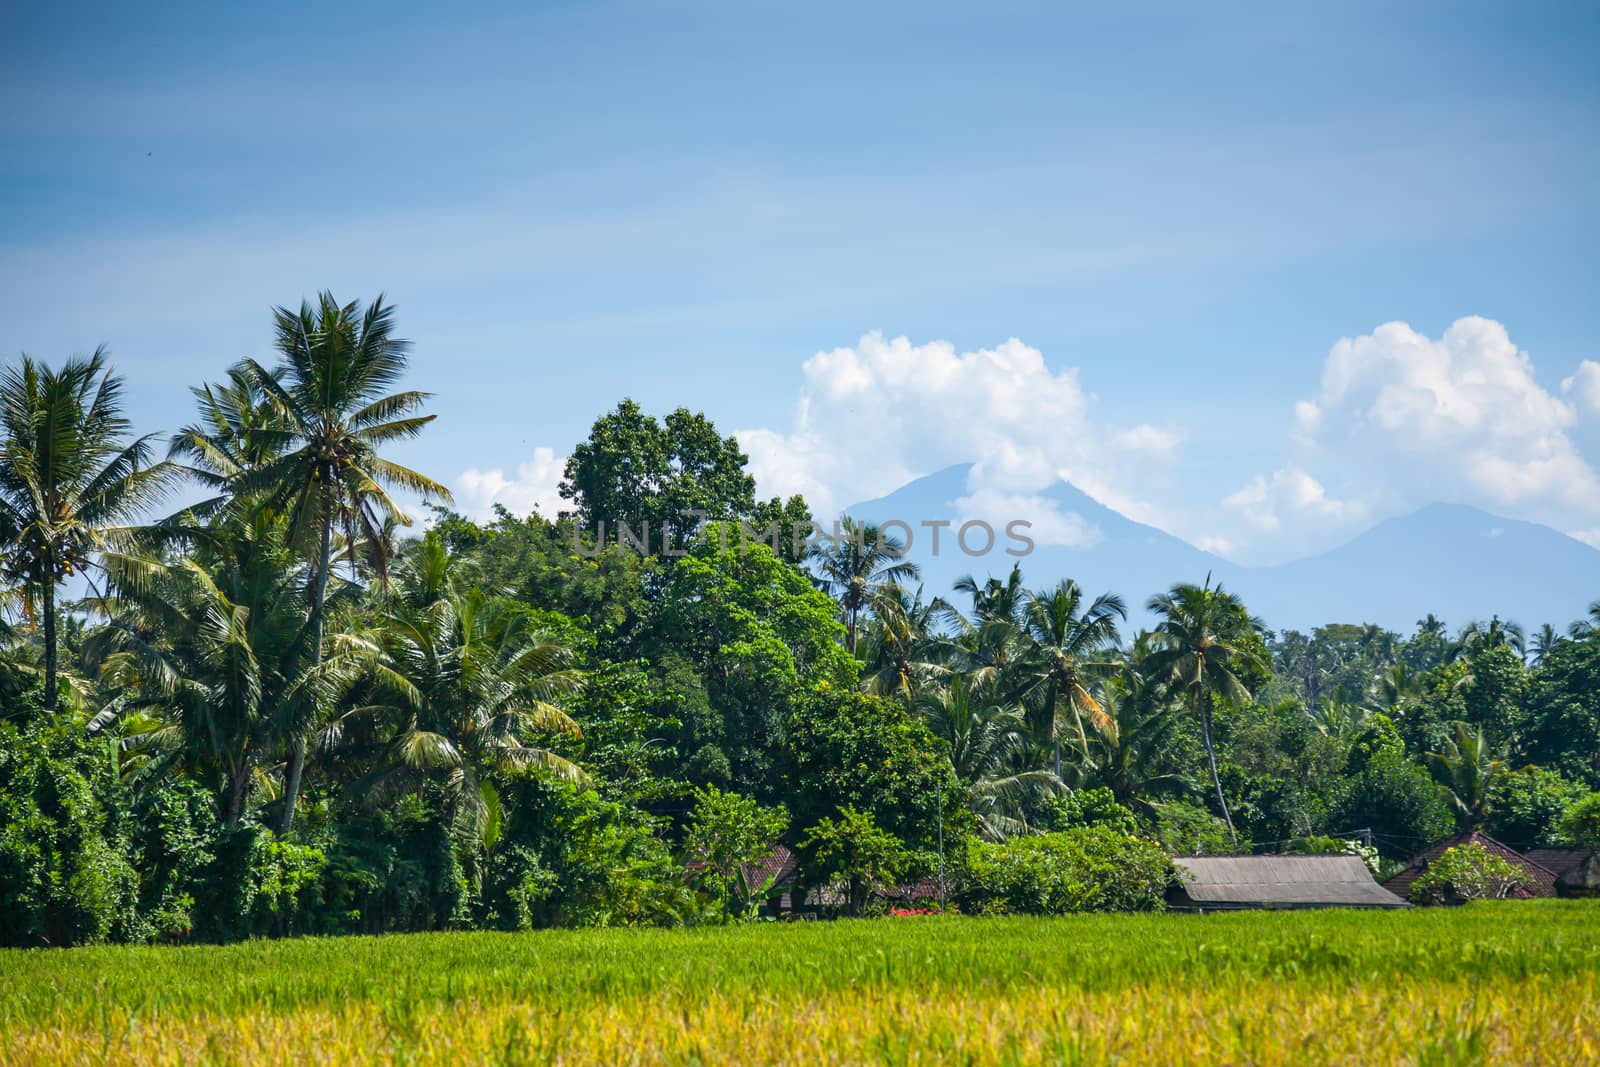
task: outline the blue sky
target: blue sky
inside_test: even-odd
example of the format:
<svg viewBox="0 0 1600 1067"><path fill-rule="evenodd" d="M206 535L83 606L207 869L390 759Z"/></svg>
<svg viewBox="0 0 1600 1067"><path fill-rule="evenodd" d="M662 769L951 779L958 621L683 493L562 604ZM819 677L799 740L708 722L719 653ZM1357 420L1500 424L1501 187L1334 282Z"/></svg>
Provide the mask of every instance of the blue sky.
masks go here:
<svg viewBox="0 0 1600 1067"><path fill-rule="evenodd" d="M171 430L191 415L186 388L267 347L268 308L329 287L344 300L387 291L416 347L415 384L436 392L437 426L400 456L455 487L464 507L548 505L559 459L624 394L657 411L688 404L742 435L768 493L801 489L824 506L843 506L955 461L979 460L988 507L1022 507L1049 477L1067 476L1112 506L1247 562L1308 552L1434 498L1458 500L1600 541L1600 254L1600 11L1591 4L1283 7L990 5L533 4L522 8L391 4L316 7L13 5L0 17L0 349L53 359L106 342L126 376L140 427Z"/></svg>

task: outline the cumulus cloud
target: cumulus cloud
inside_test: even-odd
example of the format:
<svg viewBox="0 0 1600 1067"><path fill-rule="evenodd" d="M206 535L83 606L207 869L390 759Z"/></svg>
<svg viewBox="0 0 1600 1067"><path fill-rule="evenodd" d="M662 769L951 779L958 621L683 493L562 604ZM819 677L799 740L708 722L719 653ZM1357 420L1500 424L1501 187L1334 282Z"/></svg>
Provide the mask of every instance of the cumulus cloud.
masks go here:
<svg viewBox="0 0 1600 1067"><path fill-rule="evenodd" d="M1196 537L1193 542L1196 547L1224 558L1233 558L1238 546L1229 538L1216 535Z"/></svg>
<svg viewBox="0 0 1600 1067"><path fill-rule="evenodd" d="M1364 517L1366 508L1359 502L1330 499L1323 485L1303 470L1292 466L1280 469L1267 476L1258 475L1245 486L1225 499L1224 504L1240 512L1248 523L1259 531L1278 532L1288 523L1321 520L1340 524Z"/></svg>
<svg viewBox="0 0 1600 1067"><path fill-rule="evenodd" d="M820 515L889 492L914 478L956 463L976 463L971 489L1029 495L1064 477L1093 494L1095 485L1114 485L1131 496L1139 474L1175 458L1184 436L1177 427L1140 426L1120 428L1096 425L1076 368L1052 370L1039 350L1013 338L993 347L963 353L947 342L915 343L873 331L853 346L817 352L802 366L802 384L792 427L786 431L759 428L736 432L763 493L803 493Z"/></svg>
<svg viewBox="0 0 1600 1067"><path fill-rule="evenodd" d="M1131 428L1115 432L1111 438L1118 448L1141 456L1169 462L1176 457L1187 435L1181 428L1173 425L1157 426L1149 424L1141 424Z"/></svg>
<svg viewBox="0 0 1600 1067"><path fill-rule="evenodd" d="M1592 360L1584 360L1575 374L1565 379L1561 386L1563 394L1571 397L1573 402L1586 414L1600 414L1600 363Z"/></svg>
<svg viewBox="0 0 1600 1067"><path fill-rule="evenodd" d="M1096 525L1078 513L1064 510L1056 501L1035 495L1009 493L993 489L982 489L954 501L958 524L977 519L986 522L1002 536L1010 522L1020 520L1031 524L1022 531L1038 546L1090 547L1103 539L1103 533Z"/></svg>
<svg viewBox="0 0 1600 1067"><path fill-rule="evenodd" d="M1257 533L1283 534L1315 524L1333 535L1346 533L1376 512L1396 512L1437 500L1454 500L1566 527L1600 516L1600 481L1569 435L1578 415L1571 400L1585 404L1600 400L1600 364L1585 363L1556 396L1538 383L1530 356L1516 347L1503 324L1478 316L1458 319L1436 340L1398 322L1383 324L1366 336L1338 340L1326 357L1318 396L1295 404L1293 437L1301 461L1253 479L1224 501ZM1324 487L1325 483L1344 487L1342 498Z"/></svg>
<svg viewBox="0 0 1600 1067"><path fill-rule="evenodd" d="M537 447L530 461L520 464L512 476L507 476L501 467L482 471L475 468L464 471L456 481L455 494L459 506L470 516L482 519L490 516L497 503L516 515L525 515L536 510L545 518L554 518L562 509L564 502L559 494L559 485L566 462L566 457L557 457L551 448Z"/></svg>

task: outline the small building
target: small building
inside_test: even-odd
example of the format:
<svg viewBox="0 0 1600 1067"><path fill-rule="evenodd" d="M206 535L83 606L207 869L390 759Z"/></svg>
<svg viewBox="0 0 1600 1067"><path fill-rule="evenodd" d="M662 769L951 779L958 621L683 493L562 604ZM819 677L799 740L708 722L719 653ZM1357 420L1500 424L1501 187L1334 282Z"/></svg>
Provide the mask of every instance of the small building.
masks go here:
<svg viewBox="0 0 1600 1067"><path fill-rule="evenodd" d="M1328 907L1376 908L1404 908L1407 902L1377 884L1363 858L1353 855L1241 855L1233 856L1179 857L1173 861L1179 869L1179 881L1167 890L1167 904L1171 910L1199 912L1217 910L1323 908Z"/></svg>
<svg viewBox="0 0 1600 1067"><path fill-rule="evenodd" d="M743 866L746 883L754 888L764 886L771 878L773 889L779 892L777 907L782 911L787 911L793 906L791 898L798 867L798 858L787 846L777 845L768 857Z"/></svg>
<svg viewBox="0 0 1600 1067"><path fill-rule="evenodd" d="M1383 886L1402 899L1409 899L1412 884L1444 853L1451 848L1474 843L1481 845L1489 852L1523 869L1529 880L1529 886L1512 894L1515 898L1545 898L1557 896L1557 873L1525 854L1519 852L1479 831L1472 831L1455 835L1435 844L1416 856L1401 870L1384 881Z"/></svg>
<svg viewBox="0 0 1600 1067"><path fill-rule="evenodd" d="M746 883L754 887L764 886L770 878L775 896L767 910L778 914L811 915L835 912L846 907L850 901L843 885L806 886L803 900L799 895L799 858L789 847L779 844L768 857L742 867ZM943 897L938 882L932 879L924 879L917 882L886 889L878 895L893 904L908 905L941 901Z"/></svg>
<svg viewBox="0 0 1600 1067"><path fill-rule="evenodd" d="M1529 860L1556 873L1555 888L1559 897L1600 897L1600 851L1580 848L1534 848L1524 853Z"/></svg>

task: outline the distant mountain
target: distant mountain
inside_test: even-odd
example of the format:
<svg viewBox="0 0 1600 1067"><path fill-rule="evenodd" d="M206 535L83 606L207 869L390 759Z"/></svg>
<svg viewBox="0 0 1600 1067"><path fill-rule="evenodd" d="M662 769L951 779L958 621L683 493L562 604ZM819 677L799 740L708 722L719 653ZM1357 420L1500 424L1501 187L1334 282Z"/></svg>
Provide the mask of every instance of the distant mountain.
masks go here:
<svg viewBox="0 0 1600 1067"><path fill-rule="evenodd" d="M1063 481L1031 497L1044 499L1043 512L1026 513L1013 502L968 492L969 465L957 465L913 481L885 497L856 504L847 513L869 522L903 521L913 529L910 557L920 563L927 596L946 595L958 576L1003 577L1019 562L1029 588L1043 587L1067 576L1076 579L1091 596L1107 590L1123 594L1134 626L1149 624L1143 601L1179 581L1201 581L1208 573L1241 596L1273 629L1305 629L1331 622L1372 622L1406 633L1429 611L1455 626L1496 613L1532 628L1548 621L1561 627L1585 614L1589 602L1600 597L1600 551L1542 525L1498 517L1464 505L1436 504L1380 524L1337 549L1281 565L1257 568L1234 564L1153 527L1130 519ZM956 526L969 518L983 518L995 528L996 544L986 555L968 556L956 543ZM1005 554L1020 543L1006 538L1004 524L1012 518L1032 519L1036 546L1024 557ZM926 520L950 520L934 557ZM967 541L974 550L982 547L982 531L974 528Z"/></svg>
<svg viewBox="0 0 1600 1067"><path fill-rule="evenodd" d="M1600 598L1600 551L1541 524L1503 518L1466 505L1432 504L1410 514L1385 521L1338 548L1282 565L1245 571L1234 580L1253 610L1275 625L1301 628L1327 621L1374 622L1405 633L1413 629L1417 620L1431 611L1453 627L1494 614L1523 624L1530 631L1546 621L1562 628L1585 615L1589 603Z"/></svg>
<svg viewBox="0 0 1600 1067"><path fill-rule="evenodd" d="M947 595L956 578L970 573L981 582L990 576L1005 578L1013 564L1020 564L1028 586L1037 588L1068 576L1076 579L1092 597L1106 591L1119 592L1142 619L1144 599L1180 580L1202 580L1208 572L1231 573L1234 565L1159 529L1135 521L1103 505L1064 481L1036 495L1054 506L1050 516L1012 514L1012 510L964 509L957 504L968 497L969 464L954 466L916 480L884 497L849 507L848 514L868 522L881 523L898 518L913 529L910 557L920 564L927 596ZM1072 524L1083 536L1079 545L1037 544L1029 554L1020 558L1007 555L1005 549L1017 545L1005 537L1004 525L1017 516L1035 521L1034 537L1046 529L1047 520L1073 516L1081 521ZM938 558L931 556L931 532L919 525L922 521L948 519L957 524L963 517L981 517L995 525L997 540L994 550L977 558L963 553L955 543L956 526L942 533ZM971 542L978 547L976 530Z"/></svg>

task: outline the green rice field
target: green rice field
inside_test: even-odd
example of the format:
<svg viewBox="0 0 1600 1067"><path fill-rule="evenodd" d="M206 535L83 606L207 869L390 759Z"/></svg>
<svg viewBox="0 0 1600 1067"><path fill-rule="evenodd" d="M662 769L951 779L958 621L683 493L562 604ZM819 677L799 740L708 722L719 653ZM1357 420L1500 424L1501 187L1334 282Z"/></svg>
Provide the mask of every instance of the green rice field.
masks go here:
<svg viewBox="0 0 1600 1067"><path fill-rule="evenodd" d="M1262 912L1209 915L1105 915L1049 919L929 917L680 930L555 931L523 934L453 933L258 942L219 947L123 947L0 951L0 1063L263 1063L751 1064L1340 1063L1600 1063L1600 901L1528 901L1402 912Z"/></svg>

